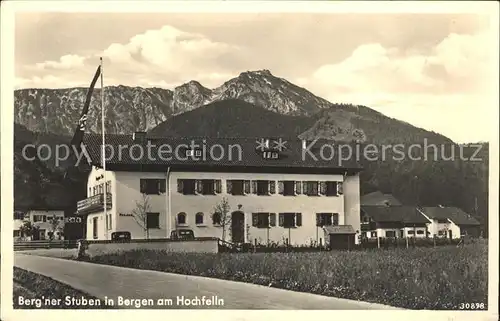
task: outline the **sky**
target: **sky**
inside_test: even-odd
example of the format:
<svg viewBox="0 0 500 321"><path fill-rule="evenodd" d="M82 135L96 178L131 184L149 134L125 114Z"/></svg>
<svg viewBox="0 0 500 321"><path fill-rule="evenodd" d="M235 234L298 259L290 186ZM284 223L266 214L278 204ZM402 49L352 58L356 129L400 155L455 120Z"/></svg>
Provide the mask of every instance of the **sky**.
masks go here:
<svg viewBox="0 0 500 321"><path fill-rule="evenodd" d="M105 85L124 85L172 89L190 80L196 80L206 87L214 88L245 71L267 69L273 74L305 88L313 93L334 103L350 103L368 106L387 115L444 135L457 142L489 141L492 131L488 126L497 104L493 105L490 93L493 76L498 78L498 70L493 74L492 63L498 57L492 49L491 35L495 26L488 17L474 14L269 13L89 13L17 12L15 18L15 88L64 88L78 86L88 87L102 55Z"/></svg>

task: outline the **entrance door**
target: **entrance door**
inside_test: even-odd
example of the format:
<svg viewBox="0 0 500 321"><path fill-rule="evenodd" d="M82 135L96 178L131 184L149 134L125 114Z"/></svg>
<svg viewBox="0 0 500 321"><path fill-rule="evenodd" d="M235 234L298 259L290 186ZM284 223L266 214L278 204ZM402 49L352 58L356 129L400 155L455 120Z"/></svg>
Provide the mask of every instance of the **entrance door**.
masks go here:
<svg viewBox="0 0 500 321"><path fill-rule="evenodd" d="M244 213L240 211L236 211L231 214L231 228L232 242L235 243L244 243L244 234L245 230L244 225Z"/></svg>
<svg viewBox="0 0 500 321"><path fill-rule="evenodd" d="M96 217L97 218L93 218L93 238L96 239L98 238L98 218Z"/></svg>
<svg viewBox="0 0 500 321"><path fill-rule="evenodd" d="M449 238L452 239L452 230L447 231L449 232Z"/></svg>

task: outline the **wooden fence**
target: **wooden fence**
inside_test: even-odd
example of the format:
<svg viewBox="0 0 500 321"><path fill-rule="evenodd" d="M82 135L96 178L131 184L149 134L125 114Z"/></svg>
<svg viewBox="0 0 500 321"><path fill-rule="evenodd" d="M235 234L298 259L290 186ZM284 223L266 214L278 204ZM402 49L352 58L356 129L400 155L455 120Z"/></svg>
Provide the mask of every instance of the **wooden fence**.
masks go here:
<svg viewBox="0 0 500 321"><path fill-rule="evenodd" d="M77 248L77 240L55 240L51 241L34 241L14 242L14 251L18 251L38 249L49 249L53 248L64 249L72 249Z"/></svg>

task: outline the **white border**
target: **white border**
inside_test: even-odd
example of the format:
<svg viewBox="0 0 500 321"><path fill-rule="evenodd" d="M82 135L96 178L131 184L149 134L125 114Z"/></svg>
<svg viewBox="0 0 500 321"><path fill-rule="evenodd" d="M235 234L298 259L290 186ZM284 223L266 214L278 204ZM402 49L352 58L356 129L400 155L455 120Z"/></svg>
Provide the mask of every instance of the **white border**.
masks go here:
<svg viewBox="0 0 500 321"><path fill-rule="evenodd" d="M2 250L1 263L1 319L7 321L30 320L46 320L62 318L76 321L89 319L104 320L110 317L136 321L145 317L152 319L200 318L204 320L275 320L285 318L289 320L300 320L314 318L328 318L356 320L427 320L498 320L498 181L498 148L499 144L498 135L498 94L499 90L498 75L498 62L491 68L494 73L492 81L491 124L485 124L492 128L490 144L489 217L489 311L474 312L468 311L357 311L341 310L336 312L299 310L285 311L273 310L269 311L247 310L207 310L201 311L191 310L163 310L83 311L74 310L60 311L48 310L26 311L12 309L12 235L13 189L13 156L13 110L7 106L13 106L14 76L14 13L21 11L100 12L260 12L359 13L479 13L489 15L492 20L492 26L498 26L498 3L493 1L466 1L462 2L442 1L392 1L388 2L376 1L335 1L331 2L279 1L270 2L258 1L186 1L182 2L166 1L2 1L1 6L1 144L1 195L1 207L1 246ZM498 29L494 29L490 42L493 54L498 56L499 49L498 44L499 38Z"/></svg>

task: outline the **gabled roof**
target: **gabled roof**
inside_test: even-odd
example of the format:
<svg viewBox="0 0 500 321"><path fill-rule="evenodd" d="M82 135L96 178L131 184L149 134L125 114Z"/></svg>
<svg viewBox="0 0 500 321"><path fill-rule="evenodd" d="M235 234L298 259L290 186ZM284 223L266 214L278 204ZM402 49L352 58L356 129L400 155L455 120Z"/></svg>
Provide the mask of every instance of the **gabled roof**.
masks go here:
<svg viewBox="0 0 500 321"><path fill-rule="evenodd" d="M360 200L361 204L361 205L372 206L379 206L386 205L386 203L391 206L402 205L402 203L398 200L391 194L384 194L380 191L376 191L376 192L369 193L362 196Z"/></svg>
<svg viewBox="0 0 500 321"><path fill-rule="evenodd" d="M371 218L376 222L394 223L411 224L418 224L429 223L429 220L419 212L416 207L410 206L362 206L360 210Z"/></svg>
<svg viewBox="0 0 500 321"><path fill-rule="evenodd" d="M341 149L345 154L342 161L337 152L331 160L321 158L319 148L324 142L319 141L310 150L314 156L302 152L302 141L298 139L292 140L286 140L286 149L279 153L279 159L266 159L262 156L262 152L256 149L259 138L214 138L192 137L181 138L149 137L142 141L135 141L131 135L106 134L107 154L112 146L114 152L111 158L106 160L106 167L111 170L117 170L126 166L145 166L149 165L170 166L174 168L213 167L264 167L269 168L308 169L326 173L330 170L345 170L355 172L360 171L361 167L356 161L355 157L348 158L348 149ZM83 141L92 165L100 167L101 162L102 136L94 134L86 134ZM185 154L192 142L198 145L197 149L202 151L205 145L205 159L201 156L199 160L185 159ZM276 139L270 138L270 151L278 151L272 147ZM210 154L211 147L219 144L214 150L212 158ZM152 157L148 160L148 143L151 153ZM225 156L218 160L222 149ZM140 158L141 146L145 156ZM120 145L123 150L120 155ZM324 153L329 157L329 151Z"/></svg>
<svg viewBox="0 0 500 321"><path fill-rule="evenodd" d="M328 234L356 234L355 230L354 229L351 225L339 225L337 226L324 226L323 228L327 235Z"/></svg>
<svg viewBox="0 0 500 321"><path fill-rule="evenodd" d="M454 223L458 225L480 225L480 222L469 214L465 212L459 208L455 207L441 207L422 207L421 210L425 215L432 219L442 219L440 220L449 219Z"/></svg>

